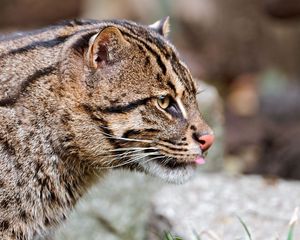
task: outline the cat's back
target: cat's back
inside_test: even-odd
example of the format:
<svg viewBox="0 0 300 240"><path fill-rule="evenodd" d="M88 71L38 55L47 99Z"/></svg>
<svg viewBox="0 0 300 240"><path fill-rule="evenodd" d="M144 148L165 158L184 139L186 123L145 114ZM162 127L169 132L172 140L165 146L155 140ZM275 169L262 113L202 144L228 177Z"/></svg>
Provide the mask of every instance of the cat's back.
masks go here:
<svg viewBox="0 0 300 240"><path fill-rule="evenodd" d="M14 55L30 52L32 50L43 50L43 48L48 48L51 52L51 49L58 45L62 43L77 32L82 30L87 29L100 24L105 21L89 20L67 20L57 24L36 30L28 31L15 32L6 34L0 34L0 58L8 57L12 57Z"/></svg>
<svg viewBox="0 0 300 240"><path fill-rule="evenodd" d="M62 49L67 41L71 38L82 32L88 31L101 25L102 21L73 20L71 21L65 21L59 24L50 27L28 32L19 32L0 36L0 106L5 105L8 99L12 99L24 86L28 81L42 74L46 74L57 65Z"/></svg>

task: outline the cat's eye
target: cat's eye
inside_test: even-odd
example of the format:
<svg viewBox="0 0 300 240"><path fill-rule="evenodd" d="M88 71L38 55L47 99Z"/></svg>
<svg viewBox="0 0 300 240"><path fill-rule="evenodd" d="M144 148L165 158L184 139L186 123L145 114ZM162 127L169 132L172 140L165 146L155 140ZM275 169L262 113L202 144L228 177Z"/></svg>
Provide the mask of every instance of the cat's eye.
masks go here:
<svg viewBox="0 0 300 240"><path fill-rule="evenodd" d="M157 102L160 108L161 107L162 109L166 109L170 106L171 100L170 96L166 95L162 95L164 96L161 96L157 98Z"/></svg>

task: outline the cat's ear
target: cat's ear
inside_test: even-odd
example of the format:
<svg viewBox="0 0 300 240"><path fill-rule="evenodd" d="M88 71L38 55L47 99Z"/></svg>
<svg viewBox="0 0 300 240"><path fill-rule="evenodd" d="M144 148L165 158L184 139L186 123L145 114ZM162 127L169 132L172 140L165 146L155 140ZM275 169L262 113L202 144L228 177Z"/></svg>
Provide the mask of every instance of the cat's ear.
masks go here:
<svg viewBox="0 0 300 240"><path fill-rule="evenodd" d="M120 59L120 53L124 47L128 46L129 44L124 38L120 30L116 27L110 26L104 28L98 33L91 37L89 41L89 45L87 54L87 58L88 64L91 68L96 69L102 67L106 64L111 64Z"/></svg>
<svg viewBox="0 0 300 240"><path fill-rule="evenodd" d="M163 36L166 37L167 37L170 31L169 16L166 17L148 26L153 29Z"/></svg>

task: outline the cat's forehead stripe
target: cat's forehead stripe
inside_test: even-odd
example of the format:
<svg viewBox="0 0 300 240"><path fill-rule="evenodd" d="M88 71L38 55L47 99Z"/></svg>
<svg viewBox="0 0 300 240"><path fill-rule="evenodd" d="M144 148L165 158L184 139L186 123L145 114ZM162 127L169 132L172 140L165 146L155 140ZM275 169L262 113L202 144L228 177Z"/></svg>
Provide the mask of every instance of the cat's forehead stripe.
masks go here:
<svg viewBox="0 0 300 240"><path fill-rule="evenodd" d="M166 74L166 67L162 60L161 56L148 44L144 41L138 37L128 33L123 30L121 31L123 35L128 37L128 40L132 39L136 41L136 45L137 44L142 47L146 48L147 51L152 54L155 58L157 63L161 70L164 75Z"/></svg>
<svg viewBox="0 0 300 240"><path fill-rule="evenodd" d="M177 94L177 89L176 91L177 87L176 89L175 84L174 85L170 79L167 83L167 84L170 88L175 94L176 96Z"/></svg>
<svg viewBox="0 0 300 240"><path fill-rule="evenodd" d="M128 24L128 28L124 28L124 26L120 26L117 22L115 22L121 30L122 34L126 36L127 38L132 39L138 44L144 48L154 56L159 67L164 75L166 74L166 65L171 62L171 67L173 71L179 78L179 79L184 85L188 92L196 92L196 87L195 89L194 83L185 65L179 60L178 55L174 47L168 41L161 37L157 35L153 36L141 26L137 25L131 26L133 25Z"/></svg>
<svg viewBox="0 0 300 240"><path fill-rule="evenodd" d="M177 59L177 62L173 61L172 64L174 71L178 77L187 90L187 91L192 93L196 93L196 89L194 83L194 82L189 71L187 69L184 64Z"/></svg>

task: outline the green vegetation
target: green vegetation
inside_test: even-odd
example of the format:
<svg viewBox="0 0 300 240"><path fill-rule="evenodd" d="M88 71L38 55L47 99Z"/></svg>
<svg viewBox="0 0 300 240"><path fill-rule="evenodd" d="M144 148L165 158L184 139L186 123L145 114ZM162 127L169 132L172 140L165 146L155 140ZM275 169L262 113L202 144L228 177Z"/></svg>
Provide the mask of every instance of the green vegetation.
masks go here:
<svg viewBox="0 0 300 240"><path fill-rule="evenodd" d="M251 234L247 226L243 220L238 216L237 217L239 221L243 227L247 235L248 239L248 240L252 240Z"/></svg>
<svg viewBox="0 0 300 240"><path fill-rule="evenodd" d="M182 238L178 237L177 237L172 236L172 234L168 232L167 231L164 235L164 236L163 240L184 240Z"/></svg>
<svg viewBox="0 0 300 240"><path fill-rule="evenodd" d="M299 208L296 208L292 217L290 221L289 226L287 240L297 240L295 239L294 238L294 229L298 219ZM202 240L201 236L205 234L206 235L208 236L208 239L213 240L224 240L222 239L213 233L208 231L205 231L200 234L200 235L195 232L195 239L198 240ZM251 234L251 233L245 222L238 216L237 217L243 228L246 234L246 239L244 240L253 240ZM167 232L166 232L162 240L185 240L181 238L180 237L174 236L171 233ZM275 239L278 240L280 239Z"/></svg>

